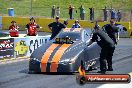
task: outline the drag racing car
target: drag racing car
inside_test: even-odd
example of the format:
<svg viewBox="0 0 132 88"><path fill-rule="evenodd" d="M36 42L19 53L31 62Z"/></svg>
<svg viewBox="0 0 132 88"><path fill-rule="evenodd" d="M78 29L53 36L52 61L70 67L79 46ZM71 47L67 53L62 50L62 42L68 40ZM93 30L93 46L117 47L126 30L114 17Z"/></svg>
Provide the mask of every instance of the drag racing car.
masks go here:
<svg viewBox="0 0 132 88"><path fill-rule="evenodd" d="M82 63L83 61L85 68L89 69L89 66L97 66L98 63L97 63L101 49L97 44L96 42L89 46L87 46L87 44L89 41L91 37L92 32L90 29L76 28L66 28L62 30L55 38L51 40L47 43L43 45L38 48L31 54L29 64L29 72L33 72L31 73L38 72L77 72L79 67L81 65L81 61Z"/></svg>

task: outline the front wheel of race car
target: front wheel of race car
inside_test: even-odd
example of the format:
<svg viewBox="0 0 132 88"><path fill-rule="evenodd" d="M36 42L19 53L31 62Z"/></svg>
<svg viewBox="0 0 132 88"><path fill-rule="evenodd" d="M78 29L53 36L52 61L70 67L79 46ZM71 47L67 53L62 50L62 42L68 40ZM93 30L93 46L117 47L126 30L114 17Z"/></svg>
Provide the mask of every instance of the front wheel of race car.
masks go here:
<svg viewBox="0 0 132 88"><path fill-rule="evenodd" d="M29 64L29 72L30 74L33 73L31 74L36 73L40 73L41 72L40 69L40 62L38 60L34 59L30 59Z"/></svg>

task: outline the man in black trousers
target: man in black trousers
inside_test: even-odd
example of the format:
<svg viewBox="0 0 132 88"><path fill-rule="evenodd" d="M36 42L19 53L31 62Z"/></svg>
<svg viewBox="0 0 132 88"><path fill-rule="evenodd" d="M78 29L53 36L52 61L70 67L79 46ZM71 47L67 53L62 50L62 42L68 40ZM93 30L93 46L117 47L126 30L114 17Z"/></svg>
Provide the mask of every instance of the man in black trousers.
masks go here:
<svg viewBox="0 0 132 88"><path fill-rule="evenodd" d="M119 27L117 26L121 25L116 23L116 19L111 19L110 22L110 24L107 24L102 27L103 28L103 32L104 30L112 40L113 40L116 45L119 40ZM122 25L123 29L125 29L124 25L123 27Z"/></svg>
<svg viewBox="0 0 132 88"><path fill-rule="evenodd" d="M108 34L103 31L98 29L100 28L97 26L95 26L95 32L93 34L92 38L88 44L88 46L92 44L93 42L97 42L98 45L102 48L101 51L99 60L100 62L100 71L98 73L106 74L104 73L107 71L113 71L112 64L112 57L114 52L115 46L114 41L107 35ZM107 65L106 63L107 60Z"/></svg>
<svg viewBox="0 0 132 88"><path fill-rule="evenodd" d="M94 19L94 8L92 7L93 8L89 8L90 12L90 21L93 21Z"/></svg>

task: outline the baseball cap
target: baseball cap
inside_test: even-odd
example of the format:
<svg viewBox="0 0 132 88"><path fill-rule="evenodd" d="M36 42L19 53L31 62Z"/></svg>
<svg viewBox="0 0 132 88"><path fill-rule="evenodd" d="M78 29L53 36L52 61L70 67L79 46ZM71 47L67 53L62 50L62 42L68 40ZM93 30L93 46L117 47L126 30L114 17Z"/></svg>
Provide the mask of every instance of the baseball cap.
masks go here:
<svg viewBox="0 0 132 88"><path fill-rule="evenodd" d="M76 20L74 21L79 23L79 20Z"/></svg>
<svg viewBox="0 0 132 88"><path fill-rule="evenodd" d="M59 16L56 16L56 19L59 19Z"/></svg>
<svg viewBox="0 0 132 88"><path fill-rule="evenodd" d="M32 17L31 16L30 21L33 20L35 21L36 20Z"/></svg>
<svg viewBox="0 0 132 88"><path fill-rule="evenodd" d="M11 23L16 23L16 21L12 21Z"/></svg>

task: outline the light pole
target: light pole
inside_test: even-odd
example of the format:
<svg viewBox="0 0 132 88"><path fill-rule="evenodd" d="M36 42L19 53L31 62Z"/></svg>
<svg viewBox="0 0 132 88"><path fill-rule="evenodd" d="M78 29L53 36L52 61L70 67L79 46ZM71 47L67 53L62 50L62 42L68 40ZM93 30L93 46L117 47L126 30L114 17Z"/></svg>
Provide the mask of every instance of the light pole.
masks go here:
<svg viewBox="0 0 132 88"><path fill-rule="evenodd" d="M30 0L30 16L32 16L32 0Z"/></svg>
<svg viewBox="0 0 132 88"><path fill-rule="evenodd" d="M12 0L10 0L10 9L12 5L11 4L12 4L11 1Z"/></svg>
<svg viewBox="0 0 132 88"><path fill-rule="evenodd" d="M130 22L132 22L132 8L130 11Z"/></svg>

